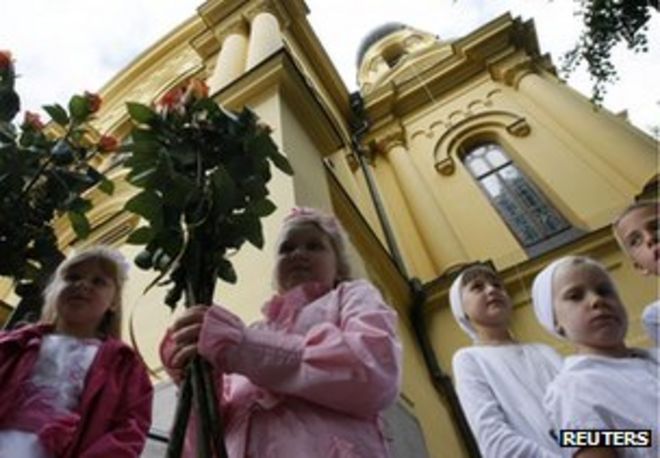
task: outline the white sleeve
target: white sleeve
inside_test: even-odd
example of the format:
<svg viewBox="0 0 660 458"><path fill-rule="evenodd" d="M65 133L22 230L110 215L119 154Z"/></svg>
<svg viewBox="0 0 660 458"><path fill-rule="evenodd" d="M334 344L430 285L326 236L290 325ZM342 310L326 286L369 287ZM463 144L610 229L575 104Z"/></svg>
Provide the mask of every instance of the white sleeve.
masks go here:
<svg viewBox="0 0 660 458"><path fill-rule="evenodd" d="M570 374L561 374L547 386L543 404L556 433L564 429L611 429L602 418L598 416L594 405L591 405L589 393L598 392L594 387L587 387L588 383ZM572 457L579 451L579 447L566 447L561 449L563 457Z"/></svg>
<svg viewBox="0 0 660 458"><path fill-rule="evenodd" d="M533 457L544 458L558 458L557 454L546 449L537 443L523 436L511 427L507 420L501 407L489 385L471 354L459 351L453 358L453 369L459 400L478 443L482 455L486 458L494 457L523 458Z"/></svg>

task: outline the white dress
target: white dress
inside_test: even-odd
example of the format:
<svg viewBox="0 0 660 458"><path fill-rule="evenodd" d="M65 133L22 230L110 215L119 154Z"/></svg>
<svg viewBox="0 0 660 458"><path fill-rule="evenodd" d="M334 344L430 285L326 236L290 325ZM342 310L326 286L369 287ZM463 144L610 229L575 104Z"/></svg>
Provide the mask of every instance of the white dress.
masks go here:
<svg viewBox="0 0 660 458"><path fill-rule="evenodd" d="M635 429L652 429L652 448L617 448L617 457L622 458L640 457L657 458L660 454L658 431L659 423L659 379L658 348L649 350L632 349L634 356L623 358L616 358L592 355L576 355L567 357L561 371L548 388L544 401L545 407L556 429L607 429L612 430ZM562 456L573 456L578 448L563 448Z"/></svg>
<svg viewBox="0 0 660 458"><path fill-rule="evenodd" d="M475 346L460 349L453 357L453 370L459 399L484 458L543 458L558 457L560 452L550 433L551 424L544 412L542 401L547 386L561 368L561 357L551 347L540 344L511 344L498 346Z"/></svg>
<svg viewBox="0 0 660 458"><path fill-rule="evenodd" d="M24 421L26 417L41 418L66 414L74 410L79 403L87 372L102 342L96 339L81 339L65 335L49 334L44 337L29 382L25 387L26 397L25 401L15 414L15 418L5 420L6 424ZM42 446L36 434L20 429L0 429L0 457L25 458L51 458Z"/></svg>

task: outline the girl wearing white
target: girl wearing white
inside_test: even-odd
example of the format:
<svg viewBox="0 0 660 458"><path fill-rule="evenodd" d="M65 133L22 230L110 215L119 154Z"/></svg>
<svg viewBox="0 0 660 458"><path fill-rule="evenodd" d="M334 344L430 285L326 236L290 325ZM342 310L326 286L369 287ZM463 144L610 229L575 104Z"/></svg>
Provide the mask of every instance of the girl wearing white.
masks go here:
<svg viewBox="0 0 660 458"><path fill-rule="evenodd" d="M483 265L468 267L454 282L450 290L450 302L453 314L461 327L474 341L474 345L457 351L453 359L453 370L459 399L472 429L484 458L545 458L558 457L560 452L550 433L551 427L542 406L543 395L548 384L555 376L561 365L561 357L547 345L518 343L509 332L512 309L511 300L495 272Z"/></svg>
<svg viewBox="0 0 660 458"><path fill-rule="evenodd" d="M585 458L624 458L640 457L657 458L660 454L658 446L658 355L658 349L646 350L628 348L624 341L628 324L626 312L611 278L603 266L590 258L579 256L569 256L553 262L536 277L533 286L534 307L538 320L550 332L573 343L577 354L566 359L561 371L548 388L544 401L544 405L557 431L568 429L606 430L651 429L653 447L645 448L562 448L562 456Z"/></svg>

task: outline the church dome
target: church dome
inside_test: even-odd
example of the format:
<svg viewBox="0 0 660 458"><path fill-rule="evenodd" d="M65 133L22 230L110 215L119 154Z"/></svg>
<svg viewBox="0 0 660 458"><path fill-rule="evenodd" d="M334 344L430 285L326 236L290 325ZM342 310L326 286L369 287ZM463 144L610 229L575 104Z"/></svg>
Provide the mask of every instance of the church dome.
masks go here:
<svg viewBox="0 0 660 458"><path fill-rule="evenodd" d="M363 95L370 92L377 87L399 77L410 76L411 68L406 63L422 61L427 61L431 55L437 56L438 52L446 51L448 47L447 43L441 41L434 35L397 22L391 22L376 28L363 39L357 52L357 81Z"/></svg>

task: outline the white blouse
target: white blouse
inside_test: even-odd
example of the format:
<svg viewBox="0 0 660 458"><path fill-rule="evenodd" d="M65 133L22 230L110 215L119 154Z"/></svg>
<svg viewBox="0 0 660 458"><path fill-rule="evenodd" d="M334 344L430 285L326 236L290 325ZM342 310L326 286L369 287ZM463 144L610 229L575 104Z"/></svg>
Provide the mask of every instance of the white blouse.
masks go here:
<svg viewBox="0 0 660 458"><path fill-rule="evenodd" d="M26 399L15 413L16 422L25 417L51 418L72 412L79 404L84 385L86 375L101 343L99 339L82 339L62 334L49 334L44 337L29 381L25 388ZM29 458L51 458L41 445L36 433L15 429L0 430L0 457ZM11 418L6 422L11 424Z"/></svg>
<svg viewBox="0 0 660 458"><path fill-rule="evenodd" d="M512 344L497 346L474 346L460 349L453 357L453 370L459 400L484 458L545 458L558 457L560 452L550 433L552 426L543 409L543 396L547 386L557 373L561 365L561 357L550 346L539 344Z"/></svg>
<svg viewBox="0 0 660 458"><path fill-rule="evenodd" d="M566 358L563 368L548 388L544 401L545 407L556 429L605 429L609 430L646 429L652 430L652 448L617 448L617 458L657 458L660 454L658 431L659 421L660 397L658 348L649 350L633 349L633 356L620 358L592 355L574 355ZM562 456L571 457L577 452L577 448L563 448Z"/></svg>

